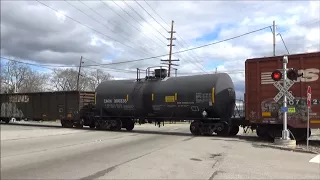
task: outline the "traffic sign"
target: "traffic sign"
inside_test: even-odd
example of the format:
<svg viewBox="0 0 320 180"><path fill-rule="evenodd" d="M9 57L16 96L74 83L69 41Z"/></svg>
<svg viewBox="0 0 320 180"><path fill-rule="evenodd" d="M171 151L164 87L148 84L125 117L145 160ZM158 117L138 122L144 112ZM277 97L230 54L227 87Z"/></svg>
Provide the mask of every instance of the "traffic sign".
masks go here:
<svg viewBox="0 0 320 180"><path fill-rule="evenodd" d="M295 107L292 107L288 108L288 113L295 113L296 112Z"/></svg>
<svg viewBox="0 0 320 180"><path fill-rule="evenodd" d="M283 112L288 112L288 107L282 107L281 110Z"/></svg>
<svg viewBox="0 0 320 180"><path fill-rule="evenodd" d="M288 93L288 89L294 84L294 82L288 79L286 79L286 83L285 87L282 86L278 80L277 82L273 84L280 92L274 97L274 101L277 102L279 101L282 96L286 95L289 100L289 101L293 101L295 99L293 95L289 92Z"/></svg>
<svg viewBox="0 0 320 180"><path fill-rule="evenodd" d="M308 108L311 108L311 93L312 95L311 91L311 87L309 86L308 86L307 93L307 100Z"/></svg>

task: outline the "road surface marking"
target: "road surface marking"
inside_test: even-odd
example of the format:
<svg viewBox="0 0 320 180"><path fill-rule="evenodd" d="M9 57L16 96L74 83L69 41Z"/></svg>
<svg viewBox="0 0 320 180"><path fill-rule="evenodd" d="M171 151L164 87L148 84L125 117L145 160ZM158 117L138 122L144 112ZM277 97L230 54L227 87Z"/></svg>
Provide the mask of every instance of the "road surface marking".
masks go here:
<svg viewBox="0 0 320 180"><path fill-rule="evenodd" d="M170 129L173 130L177 130L181 128L173 128L175 129Z"/></svg>
<svg viewBox="0 0 320 180"><path fill-rule="evenodd" d="M320 155L318 155L314 157L308 162L312 163L316 163L320 164Z"/></svg>

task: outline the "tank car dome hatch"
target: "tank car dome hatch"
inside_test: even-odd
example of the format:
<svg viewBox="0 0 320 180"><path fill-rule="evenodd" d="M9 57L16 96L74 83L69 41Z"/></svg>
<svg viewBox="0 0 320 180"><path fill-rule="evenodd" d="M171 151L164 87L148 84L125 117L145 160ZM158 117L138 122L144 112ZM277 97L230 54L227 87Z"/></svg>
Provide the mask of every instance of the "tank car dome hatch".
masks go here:
<svg viewBox="0 0 320 180"><path fill-rule="evenodd" d="M155 77L159 78L163 78L167 77L168 71L167 73L167 69L155 69L154 73L155 75Z"/></svg>

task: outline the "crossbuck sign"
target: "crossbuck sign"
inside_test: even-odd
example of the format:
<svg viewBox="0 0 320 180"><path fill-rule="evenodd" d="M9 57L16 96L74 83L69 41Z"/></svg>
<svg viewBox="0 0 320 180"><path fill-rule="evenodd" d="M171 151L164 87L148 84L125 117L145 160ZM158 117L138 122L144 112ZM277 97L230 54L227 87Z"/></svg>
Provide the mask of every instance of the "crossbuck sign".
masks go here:
<svg viewBox="0 0 320 180"><path fill-rule="evenodd" d="M289 79L286 79L286 86L284 87L281 85L279 81L277 81L277 82L273 84L280 92L274 97L274 101L277 102L281 99L282 96L286 95L289 100L289 101L293 101L295 99L294 96L287 90L295 83Z"/></svg>

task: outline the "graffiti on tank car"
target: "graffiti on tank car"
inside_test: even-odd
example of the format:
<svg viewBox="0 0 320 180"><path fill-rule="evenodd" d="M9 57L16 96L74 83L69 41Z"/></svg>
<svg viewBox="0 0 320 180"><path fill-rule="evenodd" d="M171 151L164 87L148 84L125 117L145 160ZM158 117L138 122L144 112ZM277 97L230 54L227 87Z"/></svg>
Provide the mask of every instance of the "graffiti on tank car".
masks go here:
<svg viewBox="0 0 320 180"><path fill-rule="evenodd" d="M10 103L28 103L29 101L29 96L25 95L12 95L8 97L9 104Z"/></svg>
<svg viewBox="0 0 320 180"><path fill-rule="evenodd" d="M313 82L318 80L319 78L320 70L316 68L310 68L308 69L302 69L298 70L299 73L303 73L303 77L298 77L296 81L293 82ZM261 84L273 84L274 82L271 77L272 72L261 72ZM277 69L281 71L283 70L281 69Z"/></svg>

